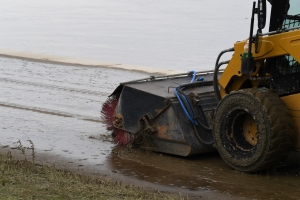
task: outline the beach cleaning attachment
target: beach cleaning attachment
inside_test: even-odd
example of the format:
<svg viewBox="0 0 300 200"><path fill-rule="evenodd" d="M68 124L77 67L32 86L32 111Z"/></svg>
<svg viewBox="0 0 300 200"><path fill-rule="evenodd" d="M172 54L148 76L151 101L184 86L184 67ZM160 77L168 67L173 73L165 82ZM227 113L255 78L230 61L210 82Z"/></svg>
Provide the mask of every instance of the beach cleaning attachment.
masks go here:
<svg viewBox="0 0 300 200"><path fill-rule="evenodd" d="M218 103L214 94L213 79L213 71L199 72L192 71L192 72L170 76L164 76L152 77L120 84L104 104L102 108L102 115L108 129L112 131L112 135L115 142L121 145L131 144L135 146L137 145L143 148L166 153L185 156L213 151L215 150L212 146L214 141L211 130L213 113Z"/></svg>

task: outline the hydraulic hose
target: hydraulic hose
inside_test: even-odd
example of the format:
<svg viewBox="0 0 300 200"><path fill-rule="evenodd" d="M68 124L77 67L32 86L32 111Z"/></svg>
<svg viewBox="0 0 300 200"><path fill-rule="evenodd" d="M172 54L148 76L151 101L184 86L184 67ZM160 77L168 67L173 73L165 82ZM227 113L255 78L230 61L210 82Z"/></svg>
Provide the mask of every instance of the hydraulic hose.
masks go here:
<svg viewBox="0 0 300 200"><path fill-rule="evenodd" d="M191 115L192 114L193 116L193 113L190 105L188 101L184 95L180 92L180 94L178 91L181 86L179 86L174 89L174 92L179 102L185 113L188 118L192 123L197 125L197 123L193 118ZM195 81L197 75L195 71L193 70L189 72L191 73L190 74L194 75L193 76L191 81L189 82L191 83Z"/></svg>
<svg viewBox="0 0 300 200"><path fill-rule="evenodd" d="M179 90L177 92L186 100L183 102L185 107L188 107L189 112L189 116L192 120L191 121L192 123L198 126L199 125L205 129L210 131L213 130L209 127L208 127L202 123L196 118L198 118L193 111L193 110L190 104L186 98L184 94L181 89L177 89ZM201 111L202 115L204 115L202 109Z"/></svg>
<svg viewBox="0 0 300 200"><path fill-rule="evenodd" d="M187 104L184 98L183 100L182 98L178 93L177 88L175 88L174 92L180 104L189 120L194 124L196 124L196 123L190 115L187 109L187 105L186 107Z"/></svg>
<svg viewBox="0 0 300 200"><path fill-rule="evenodd" d="M194 82L197 76L197 75L196 71L193 70L189 72L193 74L192 81L191 79L190 83Z"/></svg>
<svg viewBox="0 0 300 200"><path fill-rule="evenodd" d="M203 124L197 115L199 115L198 111L194 111L188 100L186 96L183 92L184 89L191 87L197 87L197 83L198 84L204 83L200 86L205 86L208 82L205 85L204 79L202 78L197 79L197 73L194 71L190 71L192 78L189 84L184 84L180 85L174 89L174 93L176 96L184 112L190 121L191 121L196 132L196 126L200 126L205 129L211 132L212 130L213 129ZM219 61L221 57L224 53L234 51L234 48L223 50L218 56L215 66L213 80L213 85L216 97L219 102L221 98L218 85L218 74L220 66L224 64L228 64L230 62L228 61L227 61L219 63ZM214 143L214 138L210 141L205 141L200 135L196 137L198 137L200 141L204 144L210 145ZM204 115L202 110L201 109L202 115ZM196 82L194 81L197 80Z"/></svg>
<svg viewBox="0 0 300 200"><path fill-rule="evenodd" d="M220 52L217 58L215 65L213 81L214 89L215 94L218 101L222 100L221 99L221 96L219 91L218 78L218 74L220 66L224 64L228 64L230 62L228 61L227 61L219 63L219 61L222 55L225 53L234 51L234 50L233 46L232 48L226 49Z"/></svg>
<svg viewBox="0 0 300 200"><path fill-rule="evenodd" d="M196 72L194 71L190 71L193 75L191 82L188 84L184 84L179 86L175 88L174 92L184 112L188 118L193 124L198 126L199 125L203 127L205 129L210 131L212 130L211 128L206 126L197 119L191 105L190 104L182 90L185 88L190 86L193 85L199 84L199 81L203 81L205 79L201 78L197 79L197 82L194 82L196 78ZM204 83L203 86L205 85Z"/></svg>

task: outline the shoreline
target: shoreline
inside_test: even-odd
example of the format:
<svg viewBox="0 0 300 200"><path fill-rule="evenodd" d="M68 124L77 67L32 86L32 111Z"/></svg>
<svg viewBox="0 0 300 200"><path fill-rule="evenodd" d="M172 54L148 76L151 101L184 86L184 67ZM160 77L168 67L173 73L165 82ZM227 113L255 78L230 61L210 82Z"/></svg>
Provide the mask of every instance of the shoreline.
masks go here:
<svg viewBox="0 0 300 200"><path fill-rule="evenodd" d="M19 59L37 62L48 63L53 64L70 65L75 66L98 67L116 69L120 69L145 73L151 74L164 75L168 75L182 73L188 72L183 70L178 70L164 69L151 67L131 65L127 64L115 63L110 63L93 60L83 59L79 58L65 57L54 55L38 53L19 51L4 49L0 49L0 56L2 57Z"/></svg>

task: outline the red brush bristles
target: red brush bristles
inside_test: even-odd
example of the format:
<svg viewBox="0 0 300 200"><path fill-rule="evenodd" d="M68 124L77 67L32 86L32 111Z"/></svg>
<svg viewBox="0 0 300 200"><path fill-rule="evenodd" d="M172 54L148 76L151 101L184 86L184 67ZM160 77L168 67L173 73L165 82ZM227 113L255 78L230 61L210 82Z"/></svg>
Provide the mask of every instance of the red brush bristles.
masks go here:
<svg viewBox="0 0 300 200"><path fill-rule="evenodd" d="M112 131L112 136L114 140L114 142L120 145L125 145L129 143L134 137L134 135L129 133L125 131L114 127L113 122L115 120L114 113L118 102L118 98L115 96L111 96L103 103L101 112L101 116L103 121L107 126L107 130Z"/></svg>
<svg viewBox="0 0 300 200"><path fill-rule="evenodd" d="M112 135L115 136L114 139L114 141L120 145L124 145L128 144L131 140L132 138L133 140L133 134L131 134L123 130L115 128Z"/></svg>
<svg viewBox="0 0 300 200"><path fill-rule="evenodd" d="M104 122L107 126L107 130L113 130L116 128L113 125L114 118L114 114L118 101L117 97L113 96L111 96L103 103L101 113L101 117Z"/></svg>

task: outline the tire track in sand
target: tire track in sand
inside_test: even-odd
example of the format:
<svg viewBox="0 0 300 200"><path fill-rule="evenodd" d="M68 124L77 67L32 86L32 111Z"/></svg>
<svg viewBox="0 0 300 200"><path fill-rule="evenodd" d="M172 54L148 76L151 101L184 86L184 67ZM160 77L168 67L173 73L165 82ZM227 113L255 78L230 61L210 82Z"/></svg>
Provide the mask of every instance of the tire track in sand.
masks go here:
<svg viewBox="0 0 300 200"><path fill-rule="evenodd" d="M55 89L64 91L75 92L83 94L96 95L94 96L103 95L107 96L110 94L103 92L99 92L90 90L82 89L72 88L64 87L48 84L42 83L38 83L26 81L17 80L9 78L1 78L0 76L0 81L3 82L7 82L19 84L28 85L36 87L40 87L50 89Z"/></svg>
<svg viewBox="0 0 300 200"><path fill-rule="evenodd" d="M17 109L24 110L41 113L46 114L54 115L64 117L69 117L76 118L82 120L94 122L102 122L104 121L99 118L101 117L92 117L83 115L79 115L65 112L55 110L51 110L34 107L11 103L3 102L0 101L0 106L5 107L7 107Z"/></svg>

